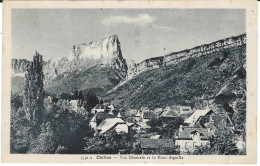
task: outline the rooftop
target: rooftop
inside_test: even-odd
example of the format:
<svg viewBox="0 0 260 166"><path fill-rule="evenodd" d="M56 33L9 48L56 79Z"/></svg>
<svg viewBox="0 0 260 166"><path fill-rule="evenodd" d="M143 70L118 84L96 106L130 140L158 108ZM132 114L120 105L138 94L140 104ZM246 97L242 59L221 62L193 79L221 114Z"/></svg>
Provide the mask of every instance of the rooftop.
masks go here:
<svg viewBox="0 0 260 166"><path fill-rule="evenodd" d="M111 117L106 113L102 112L97 112L91 119L92 122L96 122L98 120L102 121Z"/></svg>
<svg viewBox="0 0 260 166"><path fill-rule="evenodd" d="M158 139L162 136L160 135L154 135L149 138L151 139Z"/></svg>
<svg viewBox="0 0 260 166"><path fill-rule="evenodd" d="M78 101L76 100L71 100L69 103L72 105L76 105Z"/></svg>
<svg viewBox="0 0 260 166"><path fill-rule="evenodd" d="M209 129L207 128L198 128L186 126L180 126L180 130L179 128L175 133L176 139L182 139L186 140L187 138L187 140L192 139L192 134L196 133L197 132L201 133L200 134L200 139L204 139L205 140L209 139L210 135Z"/></svg>
<svg viewBox="0 0 260 166"><path fill-rule="evenodd" d="M143 116L144 119L149 119L156 118L156 116L154 112L149 110L150 111L144 111Z"/></svg>
<svg viewBox="0 0 260 166"><path fill-rule="evenodd" d="M174 147L174 143L173 139L155 139L145 138L141 138L141 148L144 149L150 148L153 149L159 149L161 147Z"/></svg>
<svg viewBox="0 0 260 166"><path fill-rule="evenodd" d="M120 118L109 118L111 119L106 119L97 127L97 131L98 129L102 135L104 133L106 132L110 129L114 127L115 125L120 124L125 124L125 122Z"/></svg>
<svg viewBox="0 0 260 166"><path fill-rule="evenodd" d="M214 112L211 110L210 109L206 109L204 110L197 110L188 118L183 122L185 123L192 124L196 122L199 118L200 116L204 116L211 113L211 111L212 111L213 114Z"/></svg>
<svg viewBox="0 0 260 166"><path fill-rule="evenodd" d="M98 104L93 108L96 109L104 109L104 107L105 109L104 104Z"/></svg>

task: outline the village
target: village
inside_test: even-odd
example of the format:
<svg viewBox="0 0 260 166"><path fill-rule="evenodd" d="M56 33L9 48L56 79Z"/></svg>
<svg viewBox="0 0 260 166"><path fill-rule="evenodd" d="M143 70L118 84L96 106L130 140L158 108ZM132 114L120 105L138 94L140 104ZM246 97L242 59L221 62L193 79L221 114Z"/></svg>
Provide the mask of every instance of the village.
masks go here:
<svg viewBox="0 0 260 166"><path fill-rule="evenodd" d="M211 139L220 128L225 128L234 133L234 126L231 118L233 113L223 111L219 112L213 111L208 105L205 109L199 110L195 110L188 106L175 105L167 106L164 108L157 108L152 110L147 107L142 107L139 109L132 109L126 110L119 108L115 108L114 104L106 103L99 103L93 108L91 110L89 117L89 125L95 132L94 136L106 136L106 134L112 131L119 135L124 134L131 134L135 133L134 138L133 146L140 146L142 154L146 154L147 150L151 154L162 154L165 148L173 149L180 152L180 154L186 154L193 151L198 147L209 147ZM87 113L86 109L82 106L80 107L77 100L70 100L69 105L72 110L85 116ZM238 149L240 150L244 148L245 144L239 137L235 142ZM168 132L174 132L172 133L165 134L157 130L158 127L165 128L172 128ZM49 97L50 101L53 98Z"/></svg>

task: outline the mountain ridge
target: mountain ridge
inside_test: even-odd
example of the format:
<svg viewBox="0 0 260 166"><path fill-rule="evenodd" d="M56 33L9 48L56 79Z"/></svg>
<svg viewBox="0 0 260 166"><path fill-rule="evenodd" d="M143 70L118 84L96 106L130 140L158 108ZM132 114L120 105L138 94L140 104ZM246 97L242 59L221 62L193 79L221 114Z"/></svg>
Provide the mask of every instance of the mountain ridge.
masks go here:
<svg viewBox="0 0 260 166"><path fill-rule="evenodd" d="M91 87L95 89L99 89L99 87L94 87L90 82L87 84L84 83L80 84L82 79L89 79L95 81L91 78L100 79L99 81L105 83L99 86L107 85L106 90L98 90L100 96L108 96L115 91L126 83L145 72L169 66L176 65L181 62L200 57L213 54L218 52L222 52L228 49L242 46L246 44L246 33L238 36L222 39L211 43L180 51L167 54L164 56L156 57L147 59L137 64L128 65L122 55L120 46L121 46L117 35L113 35L107 38L101 39L97 41L88 43L79 44L72 46L70 57L61 58L58 60L44 62L45 87L48 91L57 92L62 89L62 94L70 91L77 90L76 87L71 88L69 82L65 79L70 79L78 85L78 89L88 89ZM30 61L22 60L12 59L12 77L13 75L12 85L22 87L22 85L14 85L22 80L23 72L25 72L26 65ZM94 54L93 51L89 53L89 49L98 50L98 57L92 58ZM83 73L91 71L92 77ZM105 73L110 73L108 80ZM93 69L97 69L97 73L93 72ZM103 78L97 76L97 74L101 74ZM103 46L106 51L102 52ZM104 71L100 69L104 67ZM76 77L77 74L81 77Z"/></svg>
<svg viewBox="0 0 260 166"><path fill-rule="evenodd" d="M44 68L43 68L45 75L45 79L51 80L62 74L66 74L66 72L69 72L95 66L96 65L107 66L111 66L120 73L122 77L125 77L127 73L127 67L126 60L123 58L120 46L120 43L117 35L113 35L106 38L101 39L97 41L87 43L79 44L72 46L70 55L68 57L64 57L53 60L49 60L44 62ZM23 75L26 71L26 67L30 61L25 59L20 59L12 58L12 76L15 76L17 74Z"/></svg>
<svg viewBox="0 0 260 166"><path fill-rule="evenodd" d="M120 46L120 43L117 35L112 35L112 36L93 42L80 44L72 46L71 53L68 57L65 57L53 60L45 61L43 67L45 88L47 88L52 91L55 91L56 88L51 89L52 84L56 85L61 83L60 80L66 80L66 78L73 78L77 80L70 80L76 82L83 78L71 77L71 75L75 75L83 73L92 69L98 66L105 70L99 70L104 75L105 71L109 73L113 73L108 80L105 75L101 78L96 75L99 73L92 72L92 77L101 79L99 81L105 83L100 86L104 85L115 86L114 84L119 82L125 79L127 72L127 64L125 59L123 58ZM12 86L14 90L13 92L20 92L23 90L21 88L24 83L24 75L26 71L28 65L30 61L24 59L22 60L12 58ZM88 85L93 87L91 83L89 84L84 84L86 90ZM73 88L67 87L68 90L76 90ZM86 79L90 77L87 75ZM65 84L69 85L68 83Z"/></svg>
<svg viewBox="0 0 260 166"><path fill-rule="evenodd" d="M242 45L246 44L246 33L237 36L234 36L212 42L209 44L205 44L194 47L190 49L180 50L182 51L172 52L162 56L150 58L144 60L139 63L131 65L133 67L129 69L129 71L127 75L127 79L130 79L136 75L137 75L148 70L150 70L161 67L161 66L165 66L173 64L176 64L184 60L190 59L191 58L198 57L211 54L212 53L224 50L224 49Z"/></svg>

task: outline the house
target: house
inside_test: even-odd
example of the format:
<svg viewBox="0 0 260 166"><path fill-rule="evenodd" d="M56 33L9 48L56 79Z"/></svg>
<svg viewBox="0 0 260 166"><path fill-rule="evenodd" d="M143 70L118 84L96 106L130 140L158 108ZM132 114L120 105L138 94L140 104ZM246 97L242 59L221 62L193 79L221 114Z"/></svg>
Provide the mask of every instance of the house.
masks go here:
<svg viewBox="0 0 260 166"><path fill-rule="evenodd" d="M95 114L97 112L105 112L105 108L104 104L97 104L91 111L92 114Z"/></svg>
<svg viewBox="0 0 260 166"><path fill-rule="evenodd" d="M124 119L125 117L125 112L121 111L123 110L113 109L115 110L109 110L108 115L112 118L120 118Z"/></svg>
<svg viewBox="0 0 260 166"><path fill-rule="evenodd" d="M138 110L136 114L132 117L129 117L125 120L130 123L135 123L139 124L142 128L149 128L151 127L147 125L147 122L154 118L158 118L157 117L153 111L146 109L146 107L142 107L143 110Z"/></svg>
<svg viewBox="0 0 260 166"><path fill-rule="evenodd" d="M175 111L173 106L166 106L165 109L161 109L160 107L160 109L156 109L156 112L155 112L158 118L166 116L169 117L176 117L178 115Z"/></svg>
<svg viewBox="0 0 260 166"><path fill-rule="evenodd" d="M173 121L177 118L179 118L177 116L171 117L173 116L163 116L159 118L161 120L163 127L164 127L171 123L171 121Z"/></svg>
<svg viewBox="0 0 260 166"><path fill-rule="evenodd" d="M80 114L84 115L88 114L87 110L83 107L85 106L83 106L79 108L77 112Z"/></svg>
<svg viewBox="0 0 260 166"><path fill-rule="evenodd" d="M55 97L51 96L48 96L47 98L49 102L57 103L59 99Z"/></svg>
<svg viewBox="0 0 260 166"><path fill-rule="evenodd" d="M155 139L145 138L141 138L140 142L141 142L142 155L143 153L144 155L146 150L152 151L153 154L159 154L163 153L164 150L169 148L172 149L176 148L174 144L174 141L171 139Z"/></svg>
<svg viewBox="0 0 260 166"><path fill-rule="evenodd" d="M113 104L111 104L107 106L106 105L107 109L108 109L113 111L115 108Z"/></svg>
<svg viewBox="0 0 260 166"><path fill-rule="evenodd" d="M146 123L150 120L156 118L157 118L157 117L153 111L149 110L145 111L143 111L142 118L143 118L143 122Z"/></svg>
<svg viewBox="0 0 260 166"><path fill-rule="evenodd" d="M164 111L157 111L160 112L157 116L167 116L165 115L170 116L179 116L181 114L188 114L192 112L192 110L190 106L186 106L174 105L170 105L172 106L168 106L164 109L162 110Z"/></svg>
<svg viewBox="0 0 260 166"><path fill-rule="evenodd" d="M160 115L159 117L175 117L179 115L172 109L165 109Z"/></svg>
<svg viewBox="0 0 260 166"><path fill-rule="evenodd" d="M185 152L189 150L193 150L198 146L209 146L210 142L210 139L212 135L211 130L207 128L197 128L188 126L184 126L180 125L180 127L175 133L175 146L179 146L181 152Z"/></svg>
<svg viewBox="0 0 260 166"><path fill-rule="evenodd" d="M142 128L150 128L150 126L146 123L148 122L152 119L154 118L158 118L157 117L154 113L153 111L145 109L146 110L141 111L143 110L139 110L135 116L135 122L139 124Z"/></svg>
<svg viewBox="0 0 260 166"><path fill-rule="evenodd" d="M131 116L126 118L126 123L136 123L135 118L134 116Z"/></svg>
<svg viewBox="0 0 260 166"><path fill-rule="evenodd" d="M190 106L177 106L175 109L178 114L187 114L192 112L192 110Z"/></svg>
<svg viewBox="0 0 260 166"><path fill-rule="evenodd" d="M137 109L127 109L126 114L126 116L130 117L131 116L135 116L138 111Z"/></svg>
<svg viewBox="0 0 260 166"><path fill-rule="evenodd" d="M128 133L128 127L126 123L120 118L108 118L110 119L105 119L102 123L101 122L99 126L98 124L97 130L100 135L102 135L109 131L114 130L115 130L117 134Z"/></svg>
<svg viewBox="0 0 260 166"><path fill-rule="evenodd" d="M119 110L109 110L108 113L109 116L111 116L111 118L115 118L118 114Z"/></svg>
<svg viewBox="0 0 260 166"><path fill-rule="evenodd" d="M139 124L135 123L125 123L128 125L129 131L132 130L137 132L138 134L141 130L141 126Z"/></svg>
<svg viewBox="0 0 260 166"><path fill-rule="evenodd" d="M92 128L97 131L97 125L98 127L100 123L101 124L105 119L109 119L110 117L107 113L103 112L96 112L96 113L91 119L89 124L91 128Z"/></svg>
<svg viewBox="0 0 260 166"><path fill-rule="evenodd" d="M111 118L115 118L116 117L112 110L111 109L108 113L108 116Z"/></svg>
<svg viewBox="0 0 260 166"><path fill-rule="evenodd" d="M144 111L148 111L151 110L147 107L141 107L140 111L141 110Z"/></svg>
<svg viewBox="0 0 260 166"><path fill-rule="evenodd" d="M116 117L117 118L123 118L124 117L121 112L122 111L119 111Z"/></svg>
<svg viewBox="0 0 260 166"><path fill-rule="evenodd" d="M134 121L137 123L139 123L143 121L143 115L141 110L138 110L134 117Z"/></svg>
<svg viewBox="0 0 260 166"><path fill-rule="evenodd" d="M72 100L69 102L69 106L73 111L77 112L78 108L78 100Z"/></svg>
<svg viewBox="0 0 260 166"><path fill-rule="evenodd" d="M209 109L204 109L206 110L197 110L189 117L184 121L184 123L190 126L194 126L200 117L208 115L216 115L213 110Z"/></svg>
<svg viewBox="0 0 260 166"><path fill-rule="evenodd" d="M194 127L209 128L214 131L215 131L220 128L227 127L233 130L234 128L233 124L230 118L227 114L222 114L214 115L215 114L211 115L200 116L194 124Z"/></svg>
<svg viewBox="0 0 260 166"><path fill-rule="evenodd" d="M159 113L159 118L161 121L163 125L163 127L164 127L172 121L176 119L178 116L177 116L178 114L172 109L169 108L171 107L165 107L168 109L164 109L161 113L160 115Z"/></svg>
<svg viewBox="0 0 260 166"><path fill-rule="evenodd" d="M164 112L172 111L173 110L172 106L166 106L164 110Z"/></svg>
<svg viewBox="0 0 260 166"><path fill-rule="evenodd" d="M162 108L156 108L155 107L154 112L157 117L158 119L159 117L163 112L165 110Z"/></svg>
<svg viewBox="0 0 260 166"><path fill-rule="evenodd" d="M106 106L110 105L111 104L107 102L103 102L103 105Z"/></svg>

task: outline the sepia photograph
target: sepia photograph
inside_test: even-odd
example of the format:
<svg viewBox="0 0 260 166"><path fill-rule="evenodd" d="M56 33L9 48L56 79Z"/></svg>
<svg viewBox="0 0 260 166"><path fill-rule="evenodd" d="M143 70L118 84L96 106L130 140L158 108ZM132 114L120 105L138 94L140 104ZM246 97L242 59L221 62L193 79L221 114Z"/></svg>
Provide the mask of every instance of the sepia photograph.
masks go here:
<svg viewBox="0 0 260 166"><path fill-rule="evenodd" d="M10 82L9 97L9 115L8 127L9 139L9 155L57 154L55 155L84 155L81 160L92 159L91 155L99 155L94 159L113 159L113 155L121 159L129 155L136 159L140 156L160 155L163 159L170 159L175 156L176 160L190 156L220 156L247 157L249 152L248 145L254 143L248 141L249 137L248 133L248 107L248 94L253 92L247 87L255 85L249 84L248 69L249 63L247 58L257 56L248 52L248 46L247 8L241 8L105 8L101 7L71 8L46 7L42 8L10 8L10 37L9 76ZM256 118L256 109L252 109L253 114L251 118ZM253 63L251 70L255 69Z"/></svg>

